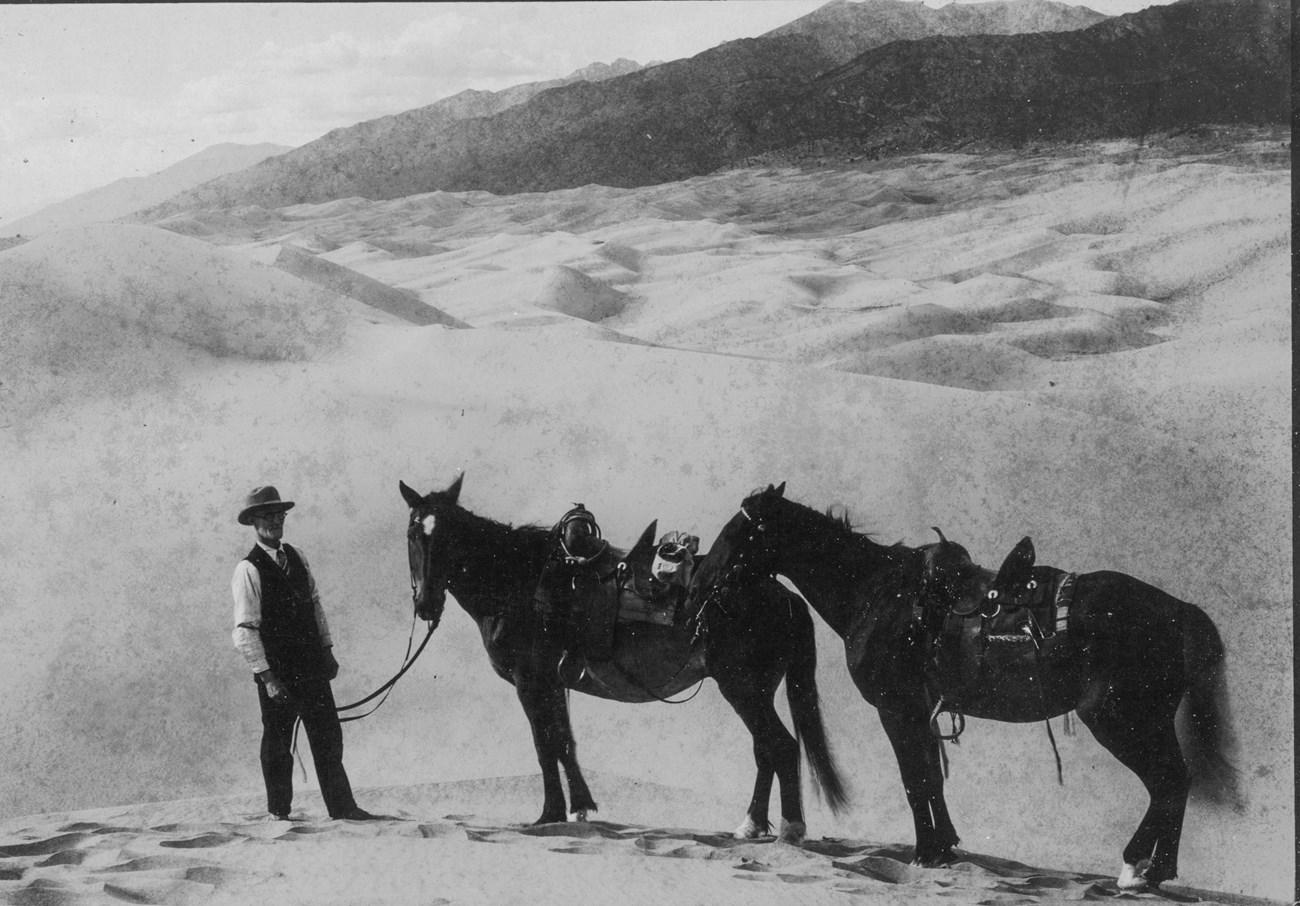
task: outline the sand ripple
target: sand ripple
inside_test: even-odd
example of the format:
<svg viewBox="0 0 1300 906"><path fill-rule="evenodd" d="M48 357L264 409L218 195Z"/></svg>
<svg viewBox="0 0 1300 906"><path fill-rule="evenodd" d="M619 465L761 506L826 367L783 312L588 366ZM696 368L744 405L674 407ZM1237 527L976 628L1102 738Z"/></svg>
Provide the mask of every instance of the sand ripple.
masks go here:
<svg viewBox="0 0 1300 906"><path fill-rule="evenodd" d="M659 884L677 884L712 903L817 903L839 894L875 898L883 904L945 900L969 906L1166 898L1215 904L1213 895L1172 889L1162 897L1118 892L1112 879L1086 873L1051 870L976 853L963 853L948 867L929 869L912 865L910 846L823 837L796 847L766 838L739 841L726 832L676 827L651 827L602 821L515 825L463 813L436 819L402 816L364 823L301 818L287 825L258 817L131 826L90 822L22 830L22 839L0 840L0 904L47 906L125 902L183 906L275 899L285 902L319 902L324 888L295 888L345 864L347 876L370 886L373 902L404 902L400 891L420 889L420 902L447 903L457 900L427 896L420 872L454 867L459 876L504 878L528 865L543 876L586 884L587 874L617 878L624 873L651 871ZM563 868L546 862L553 856L597 857L565 861Z"/></svg>

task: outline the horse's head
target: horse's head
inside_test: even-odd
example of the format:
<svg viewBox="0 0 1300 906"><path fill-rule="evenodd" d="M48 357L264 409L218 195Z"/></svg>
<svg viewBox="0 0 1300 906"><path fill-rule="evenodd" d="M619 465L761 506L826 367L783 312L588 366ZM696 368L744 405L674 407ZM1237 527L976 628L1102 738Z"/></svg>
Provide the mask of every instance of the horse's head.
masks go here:
<svg viewBox="0 0 1300 906"><path fill-rule="evenodd" d="M785 482L778 486L771 485L746 497L739 511L722 529L705 556L697 566L689 586L689 600L696 601L702 595L727 596L742 584L773 574L774 539L778 531L772 527L775 509L784 498Z"/></svg>
<svg viewBox="0 0 1300 906"><path fill-rule="evenodd" d="M400 492L410 508L410 519L407 531L409 563L415 613L419 618L437 625L443 614L449 581L456 567L457 523L461 510L458 501L463 479L461 474L445 491L435 491L423 496L399 481Z"/></svg>
<svg viewBox="0 0 1300 906"><path fill-rule="evenodd" d="M984 599L988 597L992 584L993 574L973 562L966 548L958 543L949 541L936 526L933 530L941 538L939 542L921 547L921 590L927 607L944 611L955 609L961 612L969 612L981 606Z"/></svg>

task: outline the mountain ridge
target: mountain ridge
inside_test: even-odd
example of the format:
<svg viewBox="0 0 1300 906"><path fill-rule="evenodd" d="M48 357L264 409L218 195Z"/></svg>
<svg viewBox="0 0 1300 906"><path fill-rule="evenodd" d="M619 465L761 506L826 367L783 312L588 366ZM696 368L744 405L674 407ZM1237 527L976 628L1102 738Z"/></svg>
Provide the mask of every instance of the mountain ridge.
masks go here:
<svg viewBox="0 0 1300 906"><path fill-rule="evenodd" d="M967 36L978 34L1013 34L1068 31L1091 26L1111 18L1086 7L1072 6L1050 0L989 0L975 4L952 3L936 9L921 3L900 3L895 0L831 0L827 4L802 17L768 32L764 36L805 34L815 37L831 56L844 63L872 49L897 40L915 40L936 35Z"/></svg>
<svg viewBox="0 0 1300 906"><path fill-rule="evenodd" d="M1279 0L1182 0L1069 31L1012 35L936 36L885 43L845 63L816 36L825 20L855 5L835 3L791 24L804 30L728 42L685 60L673 61L599 82L577 82L543 90L524 103L481 118L455 119L444 109L424 108L341 130L238 174L222 177L139 215L152 220L188 208L256 204L271 207L357 196L378 200L428 192L481 190L501 194L554 190L594 183L623 188L677 181L742 163L761 154L832 140L867 156L960 147L975 142L1009 148L1040 140L1080 140L1131 135L1197 123L1275 121L1287 114L1286 77L1287 18ZM875 7L915 8L898 0L868 0ZM1037 10L1050 9L1045 0L1026 0Z"/></svg>
<svg viewBox="0 0 1300 906"><path fill-rule="evenodd" d="M288 146L266 143L250 145L225 142L207 147L156 173L147 176L122 178L44 207L0 227L7 236L43 233L52 229L124 217L145 206L159 203L185 190L226 174L243 170L267 158L291 150Z"/></svg>

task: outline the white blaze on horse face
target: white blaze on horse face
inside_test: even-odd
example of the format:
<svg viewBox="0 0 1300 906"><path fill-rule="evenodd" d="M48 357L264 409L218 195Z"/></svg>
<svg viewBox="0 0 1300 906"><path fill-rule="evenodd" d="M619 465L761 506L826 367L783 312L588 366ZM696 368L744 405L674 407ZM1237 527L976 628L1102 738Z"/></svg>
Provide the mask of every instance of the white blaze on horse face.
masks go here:
<svg viewBox="0 0 1300 906"><path fill-rule="evenodd" d="M428 514L421 521L423 532L426 537L431 536L435 529L436 525L436 519L434 514Z"/></svg>

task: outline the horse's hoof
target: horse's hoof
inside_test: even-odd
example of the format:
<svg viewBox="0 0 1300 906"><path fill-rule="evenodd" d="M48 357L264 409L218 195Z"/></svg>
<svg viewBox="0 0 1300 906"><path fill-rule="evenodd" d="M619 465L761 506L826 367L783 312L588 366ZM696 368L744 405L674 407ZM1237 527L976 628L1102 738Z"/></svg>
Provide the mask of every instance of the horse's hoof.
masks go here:
<svg viewBox="0 0 1300 906"><path fill-rule="evenodd" d="M782 818L779 832L776 838L776 842L797 845L801 844L806 839L806 824L802 821L788 822Z"/></svg>
<svg viewBox="0 0 1300 906"><path fill-rule="evenodd" d="M733 833L735 839L749 840L756 839L765 835L769 829L765 822L761 824L755 821L752 817L747 815L744 821L737 827Z"/></svg>
<svg viewBox="0 0 1300 906"><path fill-rule="evenodd" d="M588 822L588 811L585 809L579 809L574 813L576 822Z"/></svg>
<svg viewBox="0 0 1300 906"><path fill-rule="evenodd" d="M568 819L563 815L556 817L544 815L535 821L534 821L532 826L536 826L555 823L565 823Z"/></svg>
<svg viewBox="0 0 1300 906"><path fill-rule="evenodd" d="M925 855L918 854L914 857L910 864L916 867L929 868L939 868L950 864L955 861L955 857L951 850Z"/></svg>
<svg viewBox="0 0 1300 906"><path fill-rule="evenodd" d="M1121 871L1117 880L1117 885L1120 890L1130 891L1146 889L1153 886L1146 876L1151 864L1150 859L1142 859L1135 865L1124 863Z"/></svg>

